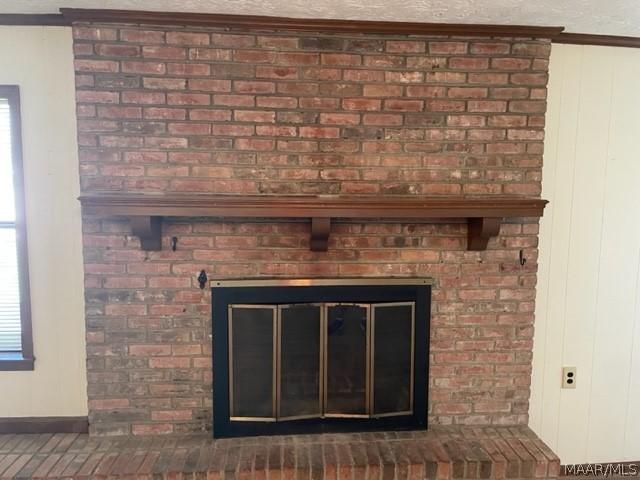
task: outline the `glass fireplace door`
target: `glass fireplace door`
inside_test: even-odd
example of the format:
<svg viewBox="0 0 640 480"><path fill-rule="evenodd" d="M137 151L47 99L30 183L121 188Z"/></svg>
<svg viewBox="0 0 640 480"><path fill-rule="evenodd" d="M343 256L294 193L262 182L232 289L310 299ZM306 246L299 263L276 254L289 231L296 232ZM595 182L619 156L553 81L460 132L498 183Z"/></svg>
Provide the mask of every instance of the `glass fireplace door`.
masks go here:
<svg viewBox="0 0 640 480"><path fill-rule="evenodd" d="M278 349L279 365L277 381L278 401L278 420L289 420L318 417L322 416L322 406L321 385L323 373L322 357L323 353L322 344L322 306L318 304L294 304L278 306L278 326L279 334Z"/></svg>
<svg viewBox="0 0 640 480"><path fill-rule="evenodd" d="M413 410L414 326L414 302L399 302L397 303L388 303L372 304L371 351L372 362L371 371L371 416L376 417L411 414Z"/></svg>
<svg viewBox="0 0 640 480"><path fill-rule="evenodd" d="M326 304L325 352L325 416L344 417L366 417L369 413L369 369L370 309L369 305L359 304Z"/></svg>
<svg viewBox="0 0 640 480"><path fill-rule="evenodd" d="M276 376L277 314L277 307L270 305L231 305L228 312L229 348L229 399L231 419L241 421L276 421L276 392L274 386Z"/></svg>
<svg viewBox="0 0 640 480"><path fill-rule="evenodd" d="M413 414L414 378L415 302L390 303L314 303L282 305L230 305L228 310L229 346L229 389L230 419L234 421L280 421L327 417L368 418Z"/></svg>

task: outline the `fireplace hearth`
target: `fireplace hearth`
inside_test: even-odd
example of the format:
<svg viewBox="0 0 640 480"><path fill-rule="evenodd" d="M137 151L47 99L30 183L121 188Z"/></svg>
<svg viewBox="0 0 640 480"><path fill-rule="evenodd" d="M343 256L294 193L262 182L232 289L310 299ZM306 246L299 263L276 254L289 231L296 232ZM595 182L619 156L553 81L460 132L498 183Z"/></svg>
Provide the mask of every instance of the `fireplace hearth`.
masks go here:
<svg viewBox="0 0 640 480"><path fill-rule="evenodd" d="M372 279L324 279L212 281L214 397L213 432L215 437L250 435L413 428L426 428L427 407L428 341L431 281L427 279L376 278Z"/></svg>

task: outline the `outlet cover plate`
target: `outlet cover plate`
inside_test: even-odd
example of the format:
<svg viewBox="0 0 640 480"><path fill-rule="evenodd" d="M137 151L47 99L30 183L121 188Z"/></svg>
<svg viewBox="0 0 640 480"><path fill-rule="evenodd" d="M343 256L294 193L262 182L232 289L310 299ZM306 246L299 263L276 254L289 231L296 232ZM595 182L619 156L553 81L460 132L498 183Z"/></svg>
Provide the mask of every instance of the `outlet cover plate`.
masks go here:
<svg viewBox="0 0 640 480"><path fill-rule="evenodd" d="M577 367L562 367L562 388L567 389L575 389L577 382Z"/></svg>

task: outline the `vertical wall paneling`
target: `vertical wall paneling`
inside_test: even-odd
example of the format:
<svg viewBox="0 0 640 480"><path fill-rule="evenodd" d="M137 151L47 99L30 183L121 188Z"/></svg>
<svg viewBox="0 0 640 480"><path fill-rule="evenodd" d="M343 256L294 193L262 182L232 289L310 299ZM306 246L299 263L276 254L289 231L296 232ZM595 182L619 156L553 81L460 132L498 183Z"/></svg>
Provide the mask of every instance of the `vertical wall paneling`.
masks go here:
<svg viewBox="0 0 640 480"><path fill-rule="evenodd" d="M22 131L27 227L35 369L27 372L0 372L0 417L79 416L87 414L86 349L85 344L81 217L78 200L79 189L72 40L71 27L1 26L0 31L0 84L19 85L21 97Z"/></svg>
<svg viewBox="0 0 640 480"><path fill-rule="evenodd" d="M544 376L545 369L547 324L546 319L549 306L548 301L550 271L550 266L552 219L554 215L554 204L550 203L545 207L544 221L540 221L540 238L544 238L548 241L539 244L539 259L536 304L536 316L534 334L533 364L531 383L531 392L529 408L529 424L538 432L542 432L543 405L544 401ZM557 72L549 78L548 89L549 95L548 99L545 140L545 158L557 158L557 144L559 110L560 106L559 97L563 75L557 74L563 70L563 62L557 62L558 54L550 58L550 69ZM556 189L556 171L557 161L545 161L543 166L544 192L547 196ZM547 432L546 441L550 444L551 434Z"/></svg>
<svg viewBox="0 0 640 480"><path fill-rule="evenodd" d="M636 282L635 305L635 315L633 339L633 347L630 374L629 375L629 391L626 415L625 444L625 458L640 458L640 421L638 421L638 408L636 400L640 398L640 365L640 263L639 261ZM640 249L640 245L636 246Z"/></svg>
<svg viewBox="0 0 640 480"><path fill-rule="evenodd" d="M543 178L548 170L554 171L553 184L543 184L544 195L555 199L550 215L546 217L543 226L545 235L552 240L552 247L541 261L547 264L547 277L541 277L540 284L546 284L545 310L543 314L545 318L557 318L563 316L563 306L566 295L567 255L570 247L568 232L572 195L572 183L569 181L573 175L576 158L576 142L579 102L578 96L573 93L580 82L579 72L582 60L581 55L564 56L560 64L555 57L550 67L551 74L556 69L562 69L562 77L552 77L556 83L548 103L561 115L568 115L567 121L551 122L547 128L549 132L553 131L557 140L546 145L554 157L563 161L550 162L544 167ZM541 367L543 382L541 386L543 394L542 405L539 421L539 431L553 447L557 442L558 417L548 414L549 409L559 409L560 392L557 386L560 380L555 367L561 360L561 346L564 333L564 325L560 322L546 322L544 332L544 354L537 357L536 368ZM557 380L556 385L552 385L554 374ZM560 141L560 139L571 139L574 141ZM535 350L538 354L538 340Z"/></svg>
<svg viewBox="0 0 640 480"><path fill-rule="evenodd" d="M541 223L539 280L538 284L530 424L560 456L563 463L633 460L640 459L640 235L640 164L638 160L640 95L636 85L640 74L640 52L632 49L554 44L551 57L546 137L543 177L543 196L552 202ZM560 389L562 366L577 366L578 380L576 389Z"/></svg>
<svg viewBox="0 0 640 480"><path fill-rule="evenodd" d="M585 449L589 422L584 420L588 414L589 402L579 402L580 396L591 388L591 367L592 349L596 319L596 302L598 286L599 253L601 245L602 218L606 169L607 142L602 139L608 137L611 103L612 75L599 76L600 69L604 68L609 72L613 66L613 57L602 48L589 55L581 54L582 60L579 71L580 85L574 88L579 105L575 141L576 158L572 177L567 179L564 188L571 186L572 191L570 216L567 220L568 237L566 295L563 304L559 306L564 323L564 333L562 341L562 366L579 365L579 389L561 389L560 410L563 414L558 416L558 448L572 458L577 456ZM558 368L551 370L556 377L558 386L560 381Z"/></svg>
<svg viewBox="0 0 640 480"><path fill-rule="evenodd" d="M637 270L640 239L639 207L640 203L640 164L637 151L640 131L637 117L640 110L640 96L637 91L638 63L630 62L624 58L623 52L614 51L612 105L607 146L607 172L605 180L605 195L597 297L597 321L592 359L593 367L593 377L590 396L588 457L598 461L622 459L624 451L624 435L627 424L625 415L629 392L629 377L631 364ZM640 397L636 401L636 408L640 408Z"/></svg>

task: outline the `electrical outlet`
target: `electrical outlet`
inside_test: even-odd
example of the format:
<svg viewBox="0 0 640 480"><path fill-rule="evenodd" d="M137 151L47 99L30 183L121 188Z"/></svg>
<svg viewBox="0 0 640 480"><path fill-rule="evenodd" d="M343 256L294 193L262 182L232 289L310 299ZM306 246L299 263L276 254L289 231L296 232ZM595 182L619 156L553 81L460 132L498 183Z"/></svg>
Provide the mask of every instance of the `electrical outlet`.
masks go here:
<svg viewBox="0 0 640 480"><path fill-rule="evenodd" d="M577 367L562 367L562 388L567 389L575 389L577 381Z"/></svg>

